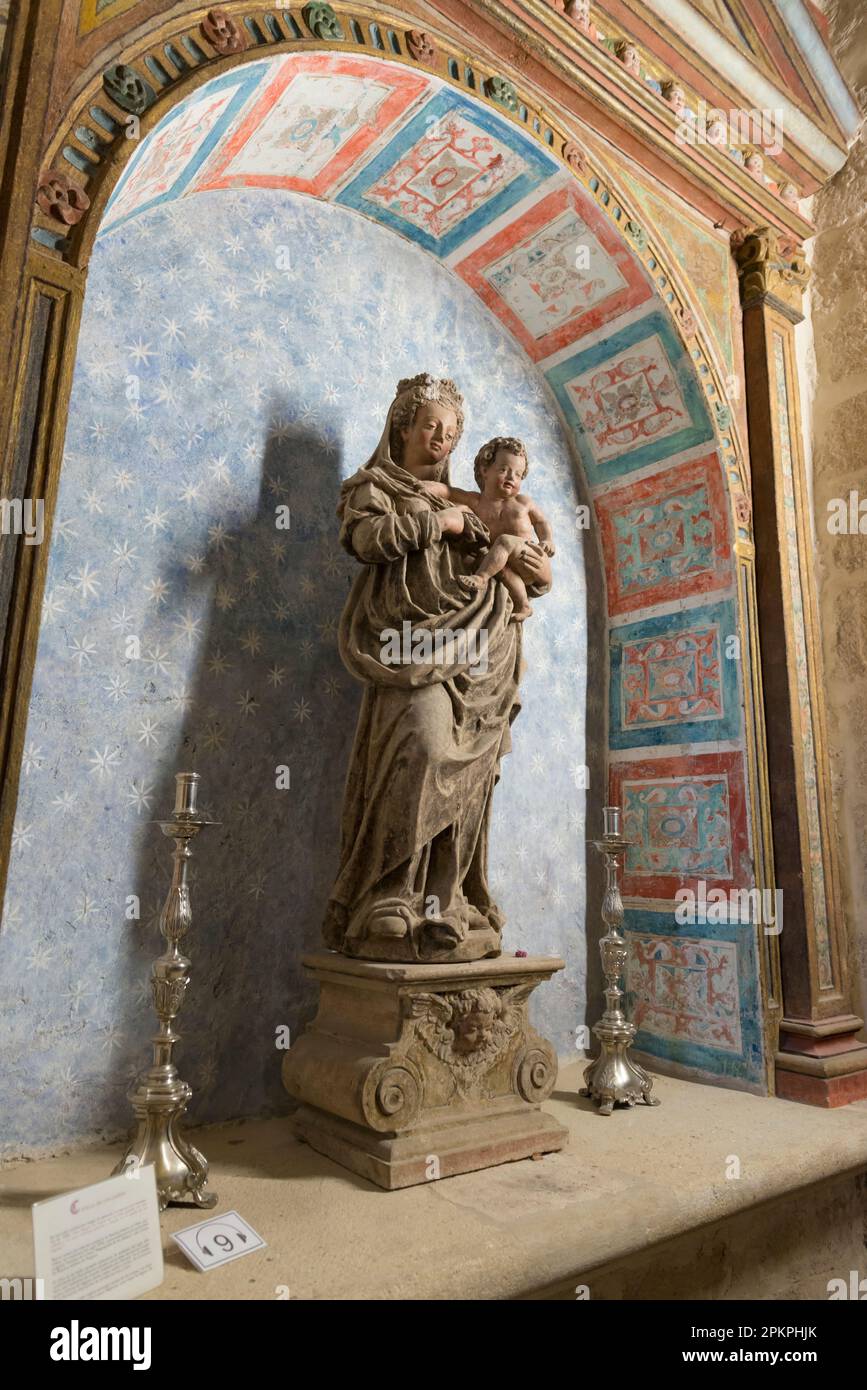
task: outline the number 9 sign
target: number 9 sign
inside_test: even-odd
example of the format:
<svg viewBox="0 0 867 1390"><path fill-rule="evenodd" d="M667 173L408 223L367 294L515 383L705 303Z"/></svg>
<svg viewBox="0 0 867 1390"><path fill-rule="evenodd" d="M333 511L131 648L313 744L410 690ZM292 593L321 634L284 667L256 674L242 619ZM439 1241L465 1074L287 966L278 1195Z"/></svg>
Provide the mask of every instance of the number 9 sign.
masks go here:
<svg viewBox="0 0 867 1390"><path fill-rule="evenodd" d="M175 1233L172 1237L198 1270L206 1271L266 1247L266 1243L237 1212L231 1211L219 1217L214 1217Z"/></svg>

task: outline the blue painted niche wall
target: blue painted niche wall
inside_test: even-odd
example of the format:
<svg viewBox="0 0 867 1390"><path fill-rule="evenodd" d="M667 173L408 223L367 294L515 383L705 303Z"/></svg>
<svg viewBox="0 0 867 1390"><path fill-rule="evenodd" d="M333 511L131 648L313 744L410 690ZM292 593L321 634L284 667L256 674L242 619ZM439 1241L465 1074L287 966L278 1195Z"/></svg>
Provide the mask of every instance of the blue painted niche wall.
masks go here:
<svg viewBox="0 0 867 1390"><path fill-rule="evenodd" d="M1 944L4 1152L32 1151L95 1134L116 1135L129 1125L126 1088L146 1060L152 1023L148 966L162 947L156 922L168 881L171 845L148 820L170 811L176 770L199 770L205 809L222 823L197 844L191 986L180 1023L179 1066L197 1093L191 1116L200 1121L286 1109L274 1036L280 1024L296 1033L315 1008L299 959L319 942L319 924L336 865L342 789L359 697L336 652L336 623L355 567L337 547L335 508L340 481L362 464L376 443L397 378L425 369L454 376L466 395L468 420L454 481L469 488L474 449L494 433L518 433L531 451L530 489L555 523L557 584L526 626L524 705L495 802L490 877L508 918L505 947L565 956L568 968L537 996L535 1020L562 1052L570 1051L585 1005L585 737L588 724L603 747L601 679L588 680L587 647L602 652L596 538L576 525L577 486L572 459L547 388L506 333L463 284L416 246L346 210L287 193L206 192L143 214L98 238L90 273L49 567ZM275 528L275 507L291 509L289 532ZM280 765L289 767L289 789L275 786Z"/></svg>

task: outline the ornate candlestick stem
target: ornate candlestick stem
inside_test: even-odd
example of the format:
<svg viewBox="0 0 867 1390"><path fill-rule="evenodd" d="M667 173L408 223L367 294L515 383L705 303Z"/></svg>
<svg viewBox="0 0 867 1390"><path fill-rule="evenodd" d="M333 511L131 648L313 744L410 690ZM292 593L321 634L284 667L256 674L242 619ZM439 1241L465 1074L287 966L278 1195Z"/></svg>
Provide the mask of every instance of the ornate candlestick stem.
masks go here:
<svg viewBox="0 0 867 1390"><path fill-rule="evenodd" d="M180 1035L174 1031L174 1021L181 1008L189 980L189 961L178 948L192 923L188 876L192 839L207 825L219 824L196 817L199 775L195 773L176 774L176 799L172 820L152 822L175 841L172 879L160 917L160 930L168 949L153 964L151 980L154 1004L160 1028L152 1038L154 1049L152 1066L142 1074L128 1095L137 1121L137 1131L113 1174L127 1172L153 1162L160 1207L191 1202L202 1208L212 1208L217 1202L216 1194L205 1192L209 1165L200 1152L180 1133L180 1121L193 1095L190 1086L180 1079L172 1055Z"/></svg>
<svg viewBox="0 0 867 1390"><path fill-rule="evenodd" d="M599 1107L600 1114L610 1115L616 1103L632 1107L641 1098L647 1105L659 1105L659 1100L650 1096L653 1080L627 1053L636 1031L635 1025L627 1020L622 1008L623 992L618 984L627 960L627 945L619 930L624 913L619 884L620 869L624 853L630 842L620 834L621 807L603 807L604 833L602 840L588 841L605 856L606 882L601 915L608 931L600 940L600 954L606 982L605 995L606 1007L602 1017L592 1030L599 1040L602 1048L600 1056L585 1069L585 1086L578 1094L592 1098Z"/></svg>

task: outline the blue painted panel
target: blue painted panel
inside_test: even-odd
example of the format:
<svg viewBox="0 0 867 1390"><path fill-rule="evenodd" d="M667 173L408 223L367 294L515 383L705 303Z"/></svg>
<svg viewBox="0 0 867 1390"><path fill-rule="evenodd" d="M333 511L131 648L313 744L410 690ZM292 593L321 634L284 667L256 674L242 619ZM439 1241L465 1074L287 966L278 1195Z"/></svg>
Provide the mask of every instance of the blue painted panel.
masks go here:
<svg viewBox="0 0 867 1390"><path fill-rule="evenodd" d="M112 210L120 199L125 187L135 176L142 159L148 156L153 147L151 138L132 158L107 204L102 226L103 231L122 224L142 212L178 197L182 194L236 118L241 108L269 68L268 63L256 63L237 68L207 84L206 92L208 99L229 88L238 87L237 91L228 103L193 157L183 163L177 175L162 193L136 206L133 211L113 221ZM184 118L193 103L202 100L205 88L195 92L164 118L154 135L164 144L170 143L178 122Z"/></svg>
<svg viewBox="0 0 867 1390"><path fill-rule="evenodd" d="M739 634L735 604L729 600L612 628L610 634L611 680L609 694L610 746L616 749L738 738L741 728L741 715L738 674L739 647L733 648L726 640ZM625 645L682 636L687 644L690 638L712 633L708 655L689 652L668 656L662 646L639 665L648 672L648 683L654 680L653 667L657 668L655 686L650 684L648 709L628 723L624 717L631 692L624 690L623 658ZM658 669L669 666L674 677L679 663L690 678L671 688L690 701L692 682L710 705L720 708L721 713L692 720L682 713L663 722L666 672ZM718 674L709 674L708 667L712 661ZM632 670L637 674L639 664L633 659Z"/></svg>
<svg viewBox="0 0 867 1390"><path fill-rule="evenodd" d="M336 201L362 212L408 237L426 249L442 257L449 255L467 240L517 203L558 169L557 163L511 125L504 117L447 89L430 99L386 146L337 197ZM441 235L431 234L399 210L396 197L390 206L370 200L369 190L386 176L426 134L449 120L468 121L519 157L524 167L501 188L490 196L481 195L477 204Z"/></svg>
<svg viewBox="0 0 867 1390"><path fill-rule="evenodd" d="M634 962L636 936L645 935L659 936L676 944L698 939L720 944L724 956L726 942L737 950L737 969L733 977L738 999L731 1001L721 996L702 999L702 987L693 982L702 972L701 952L690 965L669 964L663 959L657 969L669 978L659 980L657 995L663 1011L668 1011L673 1022L679 1015L681 1028L699 1035L705 1022L726 1024L736 1012L739 1046L735 1048L710 1045L688 1036L677 1037L639 1026L634 1046L644 1052L714 1073L761 1086L765 1081L755 932L762 929L751 924L715 923L678 924L673 914L627 909L624 918L624 930ZM627 995L628 1015L634 1017L637 995L630 991ZM696 1012L697 1021L690 1020L690 1011ZM713 983L707 993L712 996Z"/></svg>
<svg viewBox="0 0 867 1390"><path fill-rule="evenodd" d="M668 316L659 311L654 311L591 347L576 353L549 369L546 374L575 436L591 485L605 482L712 440L714 433L706 404L691 363ZM602 371L612 368L618 360L628 360L630 351L652 335L661 340L676 387L686 409L689 423L684 427L629 447L600 463L591 446L567 383L597 367Z"/></svg>

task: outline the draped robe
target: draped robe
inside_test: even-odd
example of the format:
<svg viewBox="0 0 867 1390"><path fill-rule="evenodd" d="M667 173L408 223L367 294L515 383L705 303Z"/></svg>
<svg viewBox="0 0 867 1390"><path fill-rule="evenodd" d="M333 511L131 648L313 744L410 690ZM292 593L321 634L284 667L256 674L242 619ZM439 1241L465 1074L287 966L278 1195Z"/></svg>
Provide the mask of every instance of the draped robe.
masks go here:
<svg viewBox="0 0 867 1390"><path fill-rule="evenodd" d="M496 581L469 597L457 578L473 571L491 539L481 520L467 512L463 536L444 536L440 516L450 503L427 495L416 478L390 458L388 424L376 455L342 486L338 511L341 543L361 564L341 618L338 643L345 666L365 686L345 789L340 869L330 897L324 930L327 944L348 954L387 960L464 960L499 954L503 917L488 891L487 864L492 795L502 756L510 750L510 726L520 707L521 624L511 623L512 603L504 586ZM382 659L388 630L407 635L406 624L443 642L439 653L402 663Z"/></svg>

